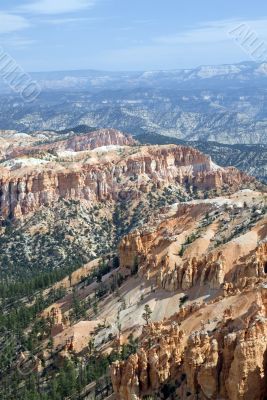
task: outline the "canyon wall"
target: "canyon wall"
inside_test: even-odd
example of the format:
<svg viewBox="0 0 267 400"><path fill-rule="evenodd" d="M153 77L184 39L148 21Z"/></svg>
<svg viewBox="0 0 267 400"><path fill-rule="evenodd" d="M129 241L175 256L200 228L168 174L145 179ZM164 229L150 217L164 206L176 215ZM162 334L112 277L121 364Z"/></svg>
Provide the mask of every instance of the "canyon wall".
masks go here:
<svg viewBox="0 0 267 400"><path fill-rule="evenodd" d="M24 155L31 155L41 151L64 151L64 150L77 152L80 151L92 150L99 147L108 146L133 146L137 144L137 141L131 136L114 129L99 129L101 130L94 131L87 134L71 136L70 138L63 140L59 140L58 136L56 141L45 144L41 144L18 146L15 141L11 139L8 147L3 149L3 156L9 159ZM0 147L1 149L1 142Z"/></svg>
<svg viewBox="0 0 267 400"><path fill-rule="evenodd" d="M254 185L254 180L233 168L227 169L215 168L210 159L195 149L178 146L155 146L136 149L134 155L127 152L116 162L109 161L104 163L71 163L67 167L53 163L48 163L33 167L23 168L12 170L4 167L0 167L0 208L2 218L18 218L34 210L40 206L49 204L61 198L68 199L84 199L92 202L99 201L116 200L122 191L137 196L153 185L159 189L169 185L193 186L195 190L205 190L220 189L228 187L231 191L243 186Z"/></svg>
<svg viewBox="0 0 267 400"><path fill-rule="evenodd" d="M111 375L116 398L122 400L138 400L144 396L159 393L163 390L170 390L178 398L192 400L196 399L203 400L262 400L266 398L267 392L267 335L266 310L267 288L258 290L257 300L253 302L245 315L237 318L233 317L231 308L225 310L224 316L212 333L203 327L187 335L179 325L174 321L175 317L170 320L145 326L141 337L139 350L126 361L114 363L111 368Z"/></svg>

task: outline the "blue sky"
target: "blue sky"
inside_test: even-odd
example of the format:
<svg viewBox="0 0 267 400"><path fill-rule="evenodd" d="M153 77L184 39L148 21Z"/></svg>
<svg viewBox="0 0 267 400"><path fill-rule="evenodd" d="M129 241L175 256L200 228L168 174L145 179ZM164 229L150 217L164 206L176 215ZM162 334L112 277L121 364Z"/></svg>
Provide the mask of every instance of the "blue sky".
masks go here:
<svg viewBox="0 0 267 400"><path fill-rule="evenodd" d="M250 1L171 0L20 0L8 0L0 4L0 44L27 71L39 71L81 69L124 70L144 70L189 68L204 64L234 63L250 59L249 55L241 49L229 35L229 31L244 22L267 44L267 2L260 0Z"/></svg>

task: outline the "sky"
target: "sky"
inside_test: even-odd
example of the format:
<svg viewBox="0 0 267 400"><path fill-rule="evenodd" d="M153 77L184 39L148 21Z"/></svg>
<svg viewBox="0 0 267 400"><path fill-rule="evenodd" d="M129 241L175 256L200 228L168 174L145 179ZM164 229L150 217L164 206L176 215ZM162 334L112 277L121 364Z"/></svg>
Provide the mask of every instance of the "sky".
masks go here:
<svg viewBox="0 0 267 400"><path fill-rule="evenodd" d="M196 67L200 65L213 65L239 62L253 59L252 55L236 42L229 32L242 24L246 24L267 47L267 2L263 0L248 1L244 0L227 0L221 1L209 0L65 0L3 0L0 4L0 46L15 59L20 66L27 71L46 71L88 69L111 70L164 70Z"/></svg>

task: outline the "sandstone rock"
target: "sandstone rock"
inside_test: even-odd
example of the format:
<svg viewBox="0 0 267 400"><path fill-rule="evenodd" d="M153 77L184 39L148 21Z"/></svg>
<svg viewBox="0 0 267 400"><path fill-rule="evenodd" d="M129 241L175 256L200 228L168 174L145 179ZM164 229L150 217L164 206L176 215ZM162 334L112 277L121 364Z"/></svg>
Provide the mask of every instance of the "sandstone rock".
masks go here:
<svg viewBox="0 0 267 400"><path fill-rule="evenodd" d="M149 184L162 188L171 184L183 186L190 185L200 190L220 189L224 186L234 189L244 185L253 184L254 180L233 168L229 169L214 169L211 159L195 149L178 146L170 145L168 146L156 146L136 148L136 152L132 155L130 151L114 163L110 162L103 163L87 162L71 163L66 169L53 163L40 164L37 169L24 167L14 171L4 167L0 167L0 213L3 218L19 218L35 210L42 205L48 205L61 199L84 199L92 204L99 201L117 200L123 190L130 197L142 192L144 186L143 180L147 181L146 190ZM132 139L120 138L112 134L100 143L113 143L132 144ZM81 149L78 145L74 149ZM135 176L141 178L135 180Z"/></svg>
<svg viewBox="0 0 267 400"><path fill-rule="evenodd" d="M267 339L266 306L267 291L264 287L258 294L257 301L252 304L243 318L243 324L240 324L239 318L235 319L230 308L224 314L229 316L218 323L218 329L211 332L203 330L196 331L187 338L179 329L178 325L173 325L170 321L150 325L144 329L141 339L141 350L126 361L121 363L118 362L111 367L111 373L113 385L117 398L122 400L139 399L145 394L152 394L161 389L164 384L181 381L177 388L177 396L182 399L188 398L193 399L208 400L222 399L229 400L260 400L266 398L267 390L266 378L267 370L266 356L267 352Z"/></svg>

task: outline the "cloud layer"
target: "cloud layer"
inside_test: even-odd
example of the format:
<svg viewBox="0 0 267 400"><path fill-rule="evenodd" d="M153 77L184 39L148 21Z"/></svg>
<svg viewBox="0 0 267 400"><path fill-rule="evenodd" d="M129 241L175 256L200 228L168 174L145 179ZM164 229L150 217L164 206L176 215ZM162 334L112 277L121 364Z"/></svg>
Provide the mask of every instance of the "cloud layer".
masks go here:
<svg viewBox="0 0 267 400"><path fill-rule="evenodd" d="M188 29L176 34L166 36L162 36L155 39L156 43L167 45L174 45L198 43L217 43L229 40L229 32L236 28L242 24L244 24L254 31L259 36L263 38L267 38L267 19L249 20L229 19L231 20L225 20L211 21L203 23L198 26L194 28Z"/></svg>
<svg viewBox="0 0 267 400"><path fill-rule="evenodd" d="M40 14L51 14L49 15L58 14L62 14L74 12L82 10L93 6L95 2L94 0L40 0L34 1L23 5L20 9L25 12Z"/></svg>
<svg viewBox="0 0 267 400"><path fill-rule="evenodd" d="M30 23L23 17L18 15L14 15L9 13L3 12L0 11L0 34L5 34L21 30L30 27Z"/></svg>

